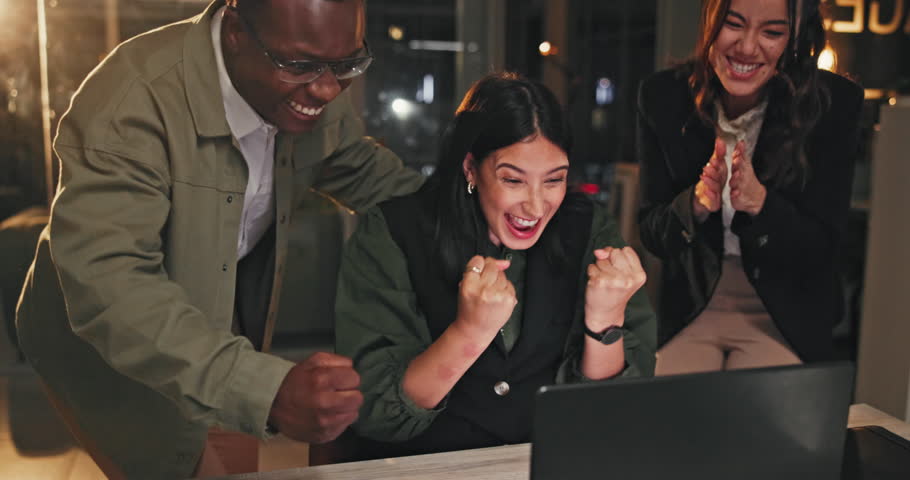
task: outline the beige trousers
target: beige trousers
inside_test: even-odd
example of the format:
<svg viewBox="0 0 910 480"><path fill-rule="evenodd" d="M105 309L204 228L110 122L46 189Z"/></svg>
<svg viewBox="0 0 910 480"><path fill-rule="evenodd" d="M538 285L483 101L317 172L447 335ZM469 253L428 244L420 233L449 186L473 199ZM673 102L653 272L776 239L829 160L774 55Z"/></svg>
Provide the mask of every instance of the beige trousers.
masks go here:
<svg viewBox="0 0 910 480"><path fill-rule="evenodd" d="M666 375L798 364L802 363L777 328L746 276L739 256L726 256L723 262L722 273L717 287L705 310L658 351L655 375Z"/></svg>

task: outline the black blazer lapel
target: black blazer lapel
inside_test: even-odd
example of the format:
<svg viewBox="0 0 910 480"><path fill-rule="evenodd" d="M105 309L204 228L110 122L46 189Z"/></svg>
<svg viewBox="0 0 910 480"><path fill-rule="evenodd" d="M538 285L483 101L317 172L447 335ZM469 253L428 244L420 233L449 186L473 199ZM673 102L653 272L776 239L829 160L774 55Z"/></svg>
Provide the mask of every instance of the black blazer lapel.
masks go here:
<svg viewBox="0 0 910 480"><path fill-rule="evenodd" d="M716 134L712 129L702 123L694 114L681 129L683 154L672 158L687 160L679 169L679 177L675 179L678 184L687 187L697 182L702 169L712 156Z"/></svg>
<svg viewBox="0 0 910 480"><path fill-rule="evenodd" d="M567 197L555 225L548 226L548 235L557 235L563 242L565 249L565 257L559 265L555 265L547 259L546 251L541 244L546 239L540 238L537 246L528 251L528 264L526 273L523 317L520 336L511 354L518 358L528 355L534 355L534 349L549 335L565 335L575 315L575 308L582 268L587 267L582 265L591 231L593 207L590 200L584 197Z"/></svg>

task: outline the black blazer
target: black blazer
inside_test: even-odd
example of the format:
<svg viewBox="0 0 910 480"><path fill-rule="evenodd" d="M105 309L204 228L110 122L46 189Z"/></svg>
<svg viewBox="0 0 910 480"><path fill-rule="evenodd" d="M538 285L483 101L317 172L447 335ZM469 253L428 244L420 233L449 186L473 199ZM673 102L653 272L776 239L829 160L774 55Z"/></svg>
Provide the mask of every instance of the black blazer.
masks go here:
<svg viewBox="0 0 910 480"><path fill-rule="evenodd" d="M832 354L831 328L841 315L842 297L835 264L848 213L855 157L858 153L859 123L864 92L857 84L829 72L820 71L819 84L830 92L830 106L809 136L806 149L810 172L805 186L767 187L768 193L764 208L755 218L737 211L730 229L740 237L743 269L780 331L804 361L827 360ZM641 166L641 199L639 222L643 245L662 260L663 268L658 305L658 345L664 344L704 310L719 280L723 250L723 229L720 211L713 214L701 225L694 220L692 206L695 183L713 151L715 131L697 118L685 67L655 73L641 83L638 96L638 159ZM767 126L779 119L766 117L752 160L759 179L768 159Z"/></svg>

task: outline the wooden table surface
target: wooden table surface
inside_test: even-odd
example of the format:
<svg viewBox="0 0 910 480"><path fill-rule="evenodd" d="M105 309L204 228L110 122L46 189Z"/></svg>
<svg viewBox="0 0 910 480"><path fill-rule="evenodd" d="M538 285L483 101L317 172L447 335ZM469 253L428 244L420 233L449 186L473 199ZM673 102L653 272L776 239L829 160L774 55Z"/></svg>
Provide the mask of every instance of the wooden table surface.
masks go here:
<svg viewBox="0 0 910 480"><path fill-rule="evenodd" d="M236 475L221 478L224 480L440 480L468 479L473 480L525 480L529 479L530 457L530 444L521 444L464 451L396 458L292 469L272 472ZM866 404L850 406L848 427L879 425L905 438L910 440L910 424L890 416Z"/></svg>

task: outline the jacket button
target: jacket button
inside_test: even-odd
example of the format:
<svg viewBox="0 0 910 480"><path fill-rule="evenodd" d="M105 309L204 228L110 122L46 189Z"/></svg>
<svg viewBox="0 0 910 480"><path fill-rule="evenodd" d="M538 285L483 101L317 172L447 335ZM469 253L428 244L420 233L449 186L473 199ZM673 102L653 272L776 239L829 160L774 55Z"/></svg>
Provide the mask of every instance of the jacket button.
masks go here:
<svg viewBox="0 0 910 480"><path fill-rule="evenodd" d="M225 272L228 270L228 266L227 264L223 264L222 267L222 271Z"/></svg>
<svg viewBox="0 0 910 480"><path fill-rule="evenodd" d="M493 388L494 392L499 396L506 396L510 391L510 387L508 383L504 381L499 381L495 383Z"/></svg>
<svg viewBox="0 0 910 480"><path fill-rule="evenodd" d="M683 229L681 233L684 239L684 240L687 244L691 244L693 241L693 237L688 231L684 230Z"/></svg>
<svg viewBox="0 0 910 480"><path fill-rule="evenodd" d="M281 215L280 219L280 223L283 224L286 222L286 215Z"/></svg>
<svg viewBox="0 0 910 480"><path fill-rule="evenodd" d="M228 204L229 203L232 203L233 199L233 197L232 195L228 195L226 200Z"/></svg>
<svg viewBox="0 0 910 480"><path fill-rule="evenodd" d="M768 242L768 235L763 235L759 237L758 236L757 243L758 247L764 247Z"/></svg>
<svg viewBox="0 0 910 480"><path fill-rule="evenodd" d="M760 276L760 269L761 268L757 267L753 269L752 275L754 280L758 280Z"/></svg>

